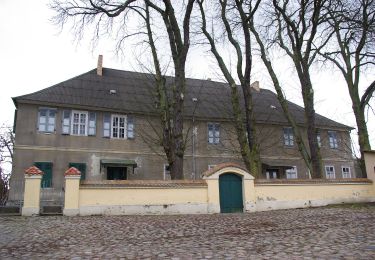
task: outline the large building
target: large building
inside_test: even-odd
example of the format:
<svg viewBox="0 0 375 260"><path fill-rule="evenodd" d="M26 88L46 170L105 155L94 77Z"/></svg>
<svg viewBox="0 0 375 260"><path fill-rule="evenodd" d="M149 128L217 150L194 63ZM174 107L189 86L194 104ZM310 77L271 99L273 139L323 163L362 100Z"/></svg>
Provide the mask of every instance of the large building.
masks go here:
<svg viewBox="0 0 375 260"><path fill-rule="evenodd" d="M81 170L83 179L90 180L121 179L170 179L168 165L160 144L160 125L156 109L154 79L152 74L123 71L99 67L76 77L37 92L13 98L17 110L15 128L16 138L14 150L13 171L12 181L23 180L24 169L34 164L44 171L42 187L49 188L62 189L64 182L64 171L72 165ZM207 80L187 79L184 110L186 147L184 166L184 175L186 179L200 178L201 173L217 164L224 162L236 162L241 164L237 140L231 116L230 90L227 84ZM309 173L299 153L290 127L274 93L264 89L253 89L258 137L263 168L262 178L309 178ZM325 174L325 178L355 178L354 164L349 133L352 128L316 114L316 124L319 130L318 139L321 149ZM303 108L289 101L290 111L306 137ZM172 84L173 78L167 78L168 84Z"/></svg>

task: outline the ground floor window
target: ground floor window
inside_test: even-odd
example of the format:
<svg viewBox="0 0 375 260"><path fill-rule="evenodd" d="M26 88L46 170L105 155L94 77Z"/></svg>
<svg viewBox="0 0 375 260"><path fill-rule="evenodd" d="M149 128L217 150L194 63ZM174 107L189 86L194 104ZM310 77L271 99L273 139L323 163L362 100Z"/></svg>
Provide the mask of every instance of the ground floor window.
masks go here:
<svg viewBox="0 0 375 260"><path fill-rule="evenodd" d="M351 178L351 176L350 167L343 166L342 169L342 177L345 178Z"/></svg>
<svg viewBox="0 0 375 260"><path fill-rule="evenodd" d="M285 170L286 174L286 178L289 179L296 179L298 177L297 174L297 168L298 167L294 166L290 169L287 169Z"/></svg>
<svg viewBox="0 0 375 260"><path fill-rule="evenodd" d="M164 180L168 180L171 179L171 175L170 166L169 164L164 164L163 167L163 178Z"/></svg>
<svg viewBox="0 0 375 260"><path fill-rule="evenodd" d="M74 167L80 171L81 172L81 176L80 180L85 180L86 178L86 164L84 163L69 163L69 168Z"/></svg>
<svg viewBox="0 0 375 260"><path fill-rule="evenodd" d="M267 169L266 172L266 178L269 179L280 179L280 174L278 169Z"/></svg>
<svg viewBox="0 0 375 260"><path fill-rule="evenodd" d="M334 166L325 166L325 171L327 180L328 179L334 179L335 177L335 171Z"/></svg>
<svg viewBox="0 0 375 260"><path fill-rule="evenodd" d="M42 171L43 171L43 173L41 183L41 187L44 188L51 188L52 186L52 169L53 165L52 162L35 162L34 165Z"/></svg>
<svg viewBox="0 0 375 260"><path fill-rule="evenodd" d="M127 167L114 167L108 166L107 169L107 180L127 180Z"/></svg>

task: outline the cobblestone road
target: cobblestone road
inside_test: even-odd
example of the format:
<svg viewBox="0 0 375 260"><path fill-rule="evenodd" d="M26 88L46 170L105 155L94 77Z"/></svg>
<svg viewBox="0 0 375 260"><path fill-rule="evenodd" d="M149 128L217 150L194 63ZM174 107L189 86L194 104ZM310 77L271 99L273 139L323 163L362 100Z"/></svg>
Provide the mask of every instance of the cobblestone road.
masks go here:
<svg viewBox="0 0 375 260"><path fill-rule="evenodd" d="M29 259L71 258L75 259L110 258L138 259L252 259L375 259L375 206L356 208L323 208L288 210L247 214L186 215L180 216L107 216L75 217L49 216L25 218L21 217L0 217L0 259L20 258Z"/></svg>

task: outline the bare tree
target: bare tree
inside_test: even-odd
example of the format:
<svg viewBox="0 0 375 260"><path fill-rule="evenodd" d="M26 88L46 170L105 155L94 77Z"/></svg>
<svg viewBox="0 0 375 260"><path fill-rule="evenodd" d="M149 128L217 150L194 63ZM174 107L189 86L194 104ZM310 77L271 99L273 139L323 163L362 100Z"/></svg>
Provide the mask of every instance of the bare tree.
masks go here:
<svg viewBox="0 0 375 260"><path fill-rule="evenodd" d="M182 17L182 28L180 28L180 23L179 14L176 14L174 7L170 0L156 1L147 0L141 1L133 0L129 0L122 2L111 2L103 0L93 0L65 1L55 0L51 6L53 10L57 13L54 19L58 24L63 25L72 20L77 33L81 35L87 25L93 24L95 27L95 37L99 37L102 33L109 33L113 29L116 17L120 22L120 33L122 33L119 44L129 37L143 33L147 35L147 39L150 45L154 62L156 75L155 77L163 130L163 141L162 145L166 154L170 166L172 179L183 179L183 160L185 148L185 144L183 136L183 108L186 82L185 71L186 60L190 44L190 20L195 0L188 0L184 6L184 13ZM161 18L164 23L165 31L168 37L170 50L174 66L174 81L171 87L171 97L169 100L165 86L165 80L161 74L160 67L152 34L150 19L150 8ZM146 23L146 31L142 31L130 32L127 28L127 23L132 14L139 15Z"/></svg>
<svg viewBox="0 0 375 260"><path fill-rule="evenodd" d="M0 205L4 205L7 201L9 189L9 183L11 175L11 170L9 170L12 164L13 158L14 136L14 134L11 127L4 125L0 127Z"/></svg>
<svg viewBox="0 0 375 260"><path fill-rule="evenodd" d="M294 1L282 0L284 1L271 0L266 2L263 14L267 22L266 30L268 31L268 37L261 37L256 24L252 21L251 28L260 46L262 59L272 79L280 101L285 112L287 110L286 101L282 92L279 81L267 54L266 47L276 46L286 54L292 62L297 73L301 89L305 110L305 116L308 140L309 154L307 154L306 146L298 133L297 126L286 112L286 115L293 128L296 135L298 147L310 171L313 178L322 178L322 165L320 151L317 140L317 133L315 124L314 91L311 79L310 69L316 58L318 51L326 45L330 37L326 35L323 37L322 25L326 18L322 8L329 2L324 0L304 1L306 0Z"/></svg>
<svg viewBox="0 0 375 260"><path fill-rule="evenodd" d="M352 103L352 108L355 116L358 132L358 141L361 155L360 164L363 176L366 177L366 172L364 162L364 156L363 152L371 149L365 115L365 110L375 90L375 80L367 87L361 97L359 91L360 79L363 72L370 67L374 68L375 48L375 0L361 0L345 1L337 0L327 7L328 16L327 23L327 29L334 34L329 45L319 52L325 59L329 61L338 68L345 80Z"/></svg>
<svg viewBox="0 0 375 260"><path fill-rule="evenodd" d="M236 76L232 75L228 64L226 64L216 45L214 32L209 33L207 28L206 13L203 0L198 2L200 8L202 20L201 29L208 41L212 52L215 57L222 72L231 89L231 99L234 121L242 158L247 168L252 175L258 177L261 171L261 165L259 149L259 144L256 139L255 119L252 96L250 85L251 80L252 60L252 50L250 33L247 21L252 16L259 6L260 0L248 2L254 2L254 7L250 9L250 13L246 14L242 5L242 1L233 1L219 0L220 19L224 27L224 32L228 41L235 49L237 61L236 68ZM242 105L240 101L240 94L236 82L235 77L237 77L242 89L245 113L242 112ZM238 23L241 28L240 32L236 32L236 19L231 22L230 16L235 17L240 17L240 23ZM244 49L242 50L242 44Z"/></svg>

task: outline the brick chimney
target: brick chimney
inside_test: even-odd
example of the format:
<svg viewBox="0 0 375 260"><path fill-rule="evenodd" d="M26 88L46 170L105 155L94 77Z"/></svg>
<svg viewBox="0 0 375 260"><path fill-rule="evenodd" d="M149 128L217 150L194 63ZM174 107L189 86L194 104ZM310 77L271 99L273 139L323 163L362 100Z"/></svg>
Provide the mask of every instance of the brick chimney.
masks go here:
<svg viewBox="0 0 375 260"><path fill-rule="evenodd" d="M102 76L103 74L103 55L99 55L98 57L97 70L97 74L98 76Z"/></svg>

